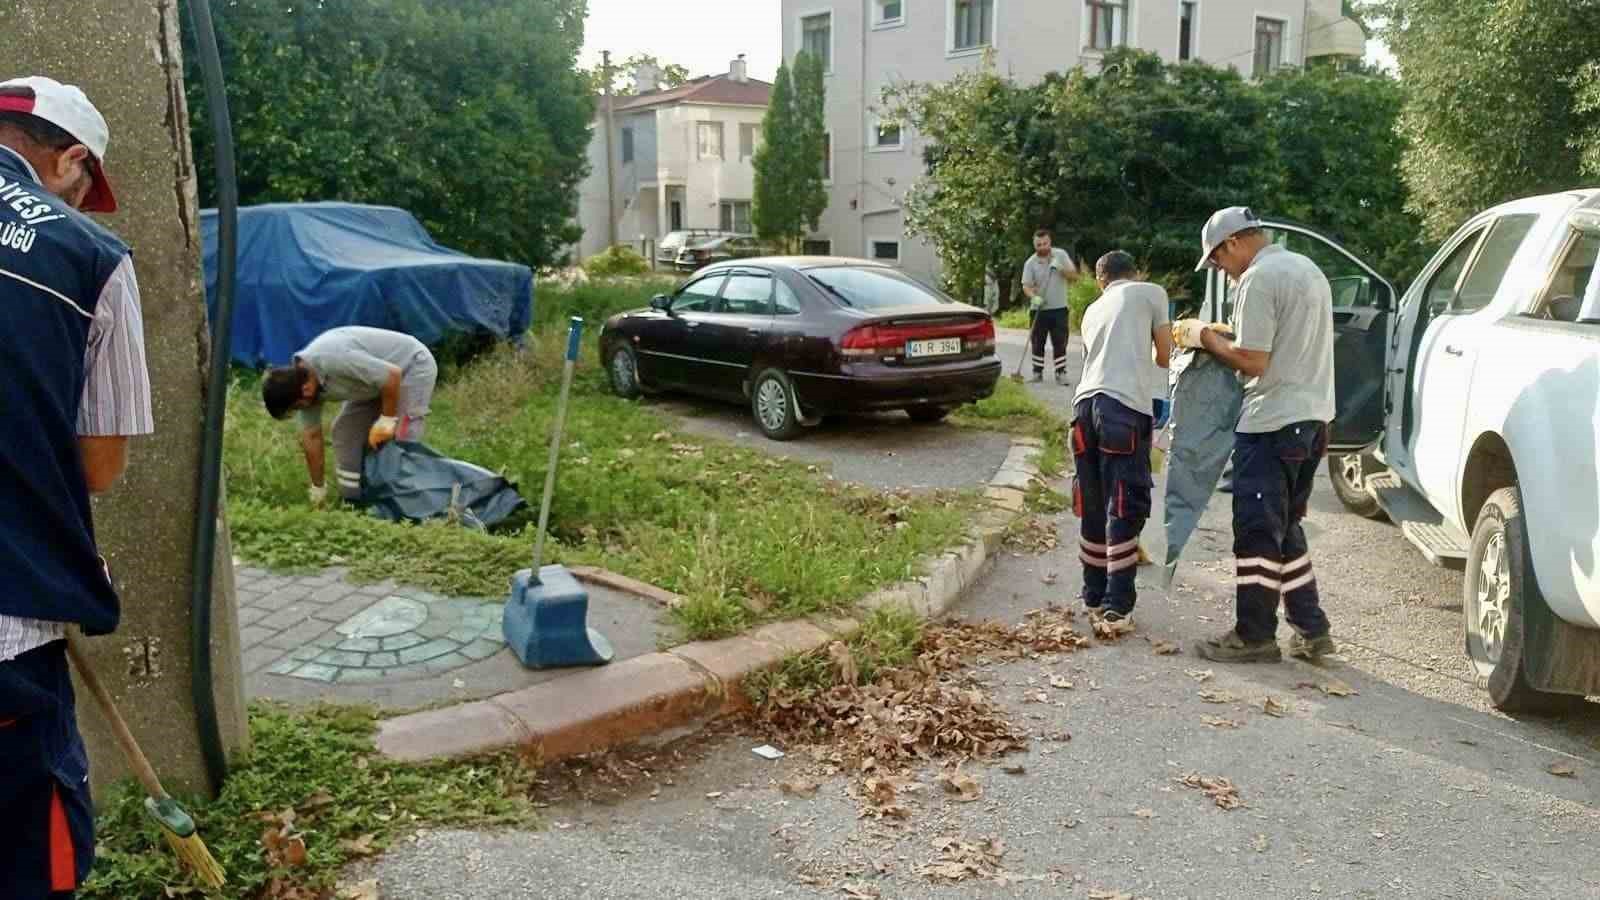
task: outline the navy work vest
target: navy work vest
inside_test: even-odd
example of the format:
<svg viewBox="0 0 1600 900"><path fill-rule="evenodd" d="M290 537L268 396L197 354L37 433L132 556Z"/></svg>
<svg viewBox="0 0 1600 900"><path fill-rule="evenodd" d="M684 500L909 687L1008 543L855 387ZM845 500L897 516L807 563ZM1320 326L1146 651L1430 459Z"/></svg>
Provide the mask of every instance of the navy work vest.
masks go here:
<svg viewBox="0 0 1600 900"><path fill-rule="evenodd" d="M119 618L118 599L97 554L88 489L78 444L77 422L85 384L85 357L90 326L102 289L128 252L125 243L39 185L19 157L0 147L0 339L4 358L0 365L0 614L77 623L90 635L113 631Z"/></svg>

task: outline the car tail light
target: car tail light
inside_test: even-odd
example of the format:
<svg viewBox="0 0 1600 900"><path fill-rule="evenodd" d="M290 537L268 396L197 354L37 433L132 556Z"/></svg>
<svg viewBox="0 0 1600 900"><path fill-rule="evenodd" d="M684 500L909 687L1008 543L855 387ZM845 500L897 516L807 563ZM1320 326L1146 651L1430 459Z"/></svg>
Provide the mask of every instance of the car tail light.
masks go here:
<svg viewBox="0 0 1600 900"><path fill-rule="evenodd" d="M995 327L992 319L986 318L981 320L941 321L927 323L877 324L860 326L847 332L841 340L841 351L844 356L851 359L886 358L904 358L906 343L910 341L956 337L962 340L962 352L985 354L993 352L995 345Z"/></svg>

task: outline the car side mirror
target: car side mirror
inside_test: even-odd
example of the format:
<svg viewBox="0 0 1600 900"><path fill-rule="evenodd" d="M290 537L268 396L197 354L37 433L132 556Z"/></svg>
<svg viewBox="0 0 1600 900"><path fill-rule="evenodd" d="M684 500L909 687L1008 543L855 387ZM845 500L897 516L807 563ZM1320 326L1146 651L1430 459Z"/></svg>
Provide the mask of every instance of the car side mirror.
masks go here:
<svg viewBox="0 0 1600 900"><path fill-rule="evenodd" d="M662 294L653 296L650 302L650 308L654 310L665 312L670 312L671 299L668 295Z"/></svg>

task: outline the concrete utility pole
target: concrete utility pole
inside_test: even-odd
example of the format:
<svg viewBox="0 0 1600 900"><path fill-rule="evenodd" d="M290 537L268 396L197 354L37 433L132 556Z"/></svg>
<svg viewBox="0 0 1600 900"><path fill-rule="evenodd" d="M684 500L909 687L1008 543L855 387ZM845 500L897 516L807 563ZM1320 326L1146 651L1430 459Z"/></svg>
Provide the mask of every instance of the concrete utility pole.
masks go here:
<svg viewBox="0 0 1600 900"><path fill-rule="evenodd" d="M609 51L602 51L603 100L605 119L606 179L608 207L607 222L608 248L617 244L618 240L617 210L616 208L613 143L614 121L613 89L612 82L614 75Z"/></svg>
<svg viewBox="0 0 1600 900"><path fill-rule="evenodd" d="M189 583L200 464L203 391L210 350L202 285L196 189L184 91L177 0L10 0L0 4L0 30L8 45L3 77L39 74L80 85L106 117L112 134L106 165L117 187L121 212L100 219L132 246L141 293L156 426L155 435L132 439L129 466L123 481L94 505L98 541L111 566L124 607L117 633L90 641L92 661L169 790L178 793L203 793L207 786L190 689ZM225 530L219 535L213 596L213 680L224 746L232 753L248 744L230 545ZM79 716L89 748L96 791L128 772L93 703L80 699Z"/></svg>

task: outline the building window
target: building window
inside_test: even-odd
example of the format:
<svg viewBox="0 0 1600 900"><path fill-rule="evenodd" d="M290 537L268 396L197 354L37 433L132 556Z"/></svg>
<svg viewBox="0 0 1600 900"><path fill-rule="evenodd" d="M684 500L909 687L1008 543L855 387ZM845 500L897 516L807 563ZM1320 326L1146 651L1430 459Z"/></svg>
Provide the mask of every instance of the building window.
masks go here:
<svg viewBox="0 0 1600 900"><path fill-rule="evenodd" d="M832 155L831 132L824 132L822 136L822 164L823 182L831 181L832 177Z"/></svg>
<svg viewBox="0 0 1600 900"><path fill-rule="evenodd" d="M1188 61L1193 59L1195 46L1197 1L1193 0L1182 0L1179 5L1180 12L1178 56L1179 61Z"/></svg>
<svg viewBox="0 0 1600 900"><path fill-rule="evenodd" d="M903 15L903 0L875 0L875 7L876 11L875 24L881 26L902 24L904 20Z"/></svg>
<svg viewBox="0 0 1600 900"><path fill-rule="evenodd" d="M801 21L801 51L809 54L821 61L825 71L831 71L831 12L803 17Z"/></svg>
<svg viewBox="0 0 1600 900"><path fill-rule="evenodd" d="M891 150L897 150L902 148L902 127L899 122L891 121L883 121L876 124L874 130L873 143L874 149Z"/></svg>
<svg viewBox="0 0 1600 900"><path fill-rule="evenodd" d="M631 163L634 158L634 130L630 127L625 127L621 129L621 163L626 164Z"/></svg>
<svg viewBox="0 0 1600 900"><path fill-rule="evenodd" d="M990 45L993 37L994 13L995 0L952 0L952 51L971 50Z"/></svg>
<svg viewBox="0 0 1600 900"><path fill-rule="evenodd" d="M741 234L747 234L752 233L751 222L751 201L735 201L725 200L720 202L720 230Z"/></svg>
<svg viewBox="0 0 1600 900"><path fill-rule="evenodd" d="M802 242L802 254L810 256L831 256L831 240L827 239L807 239Z"/></svg>
<svg viewBox="0 0 1600 900"><path fill-rule="evenodd" d="M723 122L697 122L698 159L724 159L723 140Z"/></svg>
<svg viewBox="0 0 1600 900"><path fill-rule="evenodd" d="M1128 0L1086 0L1086 14L1089 30L1088 47L1097 50L1107 50L1128 45Z"/></svg>
<svg viewBox="0 0 1600 900"><path fill-rule="evenodd" d="M1283 65L1284 42L1286 23L1280 20L1258 17L1255 26L1254 63L1254 75L1258 77L1266 76Z"/></svg>
<svg viewBox="0 0 1600 900"><path fill-rule="evenodd" d="M684 226L683 204L681 200L674 199L669 202L669 214L670 230L676 231L683 230Z"/></svg>
<svg viewBox="0 0 1600 900"><path fill-rule="evenodd" d="M740 125L740 160L753 157L759 133L759 125L745 123Z"/></svg>
<svg viewBox="0 0 1600 900"><path fill-rule="evenodd" d="M900 259L900 243L896 240L871 240L869 246L869 255L872 260L897 264Z"/></svg>

